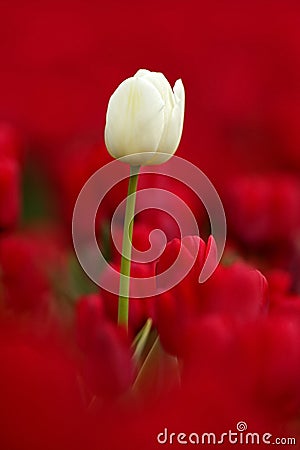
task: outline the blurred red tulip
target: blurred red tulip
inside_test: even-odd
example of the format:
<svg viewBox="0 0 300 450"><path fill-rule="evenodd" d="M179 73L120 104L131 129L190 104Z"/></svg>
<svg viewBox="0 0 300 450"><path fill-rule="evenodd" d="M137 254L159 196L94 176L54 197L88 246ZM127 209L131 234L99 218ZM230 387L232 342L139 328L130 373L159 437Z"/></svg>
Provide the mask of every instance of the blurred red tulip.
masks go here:
<svg viewBox="0 0 300 450"><path fill-rule="evenodd" d="M3 235L0 239L0 253L1 279L4 301L8 308L20 313L29 312L44 312L48 311L49 303L52 299L54 294L54 285L60 276L65 282L67 269L62 240L54 233L48 232L46 230L24 233L14 233Z"/></svg>
<svg viewBox="0 0 300 450"><path fill-rule="evenodd" d="M14 159L0 156L0 229L7 229L14 228L18 223L20 212L20 200L21 195L20 190L20 170L18 162Z"/></svg>
<svg viewBox="0 0 300 450"><path fill-rule="evenodd" d="M5 323L1 320L0 343L0 359L1 371L0 376L1 420L0 441L3 448L19 450L30 449L34 450L45 449L83 448L84 443L82 439L83 429L83 402L78 388L77 369L71 357L65 341L56 333L41 331L42 327L33 323L25 325L18 323Z"/></svg>
<svg viewBox="0 0 300 450"><path fill-rule="evenodd" d="M235 238L239 239L242 243L250 248L253 246L269 246L274 243L278 247L282 241L289 242L294 239L300 224L300 213L298 208L300 197L300 183L295 177L286 175L278 175L276 176L266 175L264 176L240 177L233 178L228 185L228 189L227 194L224 198L229 224L229 230Z"/></svg>
<svg viewBox="0 0 300 450"><path fill-rule="evenodd" d="M97 395L102 399L110 399L115 398L126 392L129 388L133 380L134 370L131 358L132 356L129 341L124 330L106 318L103 313L102 298L92 295L83 298L78 301L76 315L76 331L78 342L83 353L82 358L82 368L84 380L93 395Z"/></svg>

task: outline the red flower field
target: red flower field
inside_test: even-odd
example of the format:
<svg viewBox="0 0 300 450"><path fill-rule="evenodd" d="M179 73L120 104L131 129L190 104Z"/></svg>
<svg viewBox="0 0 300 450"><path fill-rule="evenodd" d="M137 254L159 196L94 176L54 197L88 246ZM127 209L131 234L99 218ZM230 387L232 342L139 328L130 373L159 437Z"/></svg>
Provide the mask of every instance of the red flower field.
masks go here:
<svg viewBox="0 0 300 450"><path fill-rule="evenodd" d="M300 5L294 0L158 1L153 2L77 0L14 0L0 2L0 448L4 450L92 450L180 448L184 445L220 445L224 448L247 445L264 446L269 443L296 448L300 441ZM187 93L183 137L176 155L189 161L206 174L216 188L224 206L228 228L226 247L220 264L206 283L197 282L209 253L214 257L215 245L205 207L193 192L179 181L159 174L140 174L138 190L163 189L175 194L192 212L201 235L181 235L180 228L167 211L176 208L184 224L190 220L185 210L159 196L155 199L158 209L148 209L136 214L132 244L142 253L152 246L157 256L150 262L133 262L131 277L146 279L144 286L133 280L130 289L128 334L118 323L118 297L92 282L78 263L72 241L72 217L76 199L89 177L112 160L105 148L103 134L108 100L118 85L141 68L163 72L172 84L181 77ZM112 188L98 209L95 228L98 244L107 261L116 271L120 271L120 254L112 238L110 224L118 205L127 197L127 179ZM147 295L148 286L178 258L181 270L193 265L189 273L169 290L160 285L156 295ZM117 286L119 279L104 268L101 274ZM164 233L167 246L159 253L160 242L157 228ZM118 242L122 240L122 220L115 230Z"/></svg>

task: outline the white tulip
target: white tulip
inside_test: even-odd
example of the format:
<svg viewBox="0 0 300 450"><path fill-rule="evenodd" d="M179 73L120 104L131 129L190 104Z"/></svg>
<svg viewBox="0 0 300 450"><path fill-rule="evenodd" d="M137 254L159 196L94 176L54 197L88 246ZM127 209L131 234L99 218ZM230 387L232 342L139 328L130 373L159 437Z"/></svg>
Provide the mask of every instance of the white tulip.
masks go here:
<svg viewBox="0 0 300 450"><path fill-rule="evenodd" d="M126 156L126 162L136 166L158 164L165 162L175 153L181 138L184 118L185 98L184 86L181 80L177 80L172 91L171 87L164 74L141 69L134 76L123 81L112 95L109 101L106 117L105 136L105 143L110 154L117 159Z"/></svg>

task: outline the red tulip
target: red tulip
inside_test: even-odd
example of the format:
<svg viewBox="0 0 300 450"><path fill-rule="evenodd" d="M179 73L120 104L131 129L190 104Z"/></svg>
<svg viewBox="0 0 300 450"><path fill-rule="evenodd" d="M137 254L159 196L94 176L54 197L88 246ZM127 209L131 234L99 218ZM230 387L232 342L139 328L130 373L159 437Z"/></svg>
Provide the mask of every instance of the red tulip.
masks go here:
<svg viewBox="0 0 300 450"><path fill-rule="evenodd" d="M246 323L255 320L266 313L268 302L266 280L260 272L252 269L245 264L236 263L228 267L219 266L209 280L200 285L198 279L208 251L203 241L195 237L190 237L182 240L184 250L181 260L181 267L186 266L192 262L191 253L185 243L193 246L197 243L199 247L198 255L195 264L189 274L172 289L158 298L155 304L155 316L160 336L163 344L168 351L181 354L185 353L189 344L186 340L188 330L198 318L214 314L228 317L238 323ZM158 273L169 267L177 256L180 246L180 241L173 240L167 247L157 265Z"/></svg>
<svg viewBox="0 0 300 450"><path fill-rule="evenodd" d="M82 358L82 368L84 380L93 395L97 395L102 399L111 399L117 397L126 392L133 380L134 372L131 357L132 357L130 344L124 330L108 320L103 313L102 298L92 295L83 298L78 301L76 313L76 331L78 343L83 353Z"/></svg>

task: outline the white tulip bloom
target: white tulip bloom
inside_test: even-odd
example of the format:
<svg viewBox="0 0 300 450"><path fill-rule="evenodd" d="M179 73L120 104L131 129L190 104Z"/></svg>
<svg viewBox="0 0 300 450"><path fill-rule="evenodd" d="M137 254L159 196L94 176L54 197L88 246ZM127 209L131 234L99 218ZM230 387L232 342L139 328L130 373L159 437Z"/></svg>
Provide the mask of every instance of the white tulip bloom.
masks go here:
<svg viewBox="0 0 300 450"><path fill-rule="evenodd" d="M168 160L176 151L181 138L184 118L185 98L184 86L180 79L176 81L173 91L164 74L141 69L134 76L123 81L112 95L109 101L106 117L105 136L105 143L110 154L117 159L127 156L126 162L137 166L159 164Z"/></svg>

